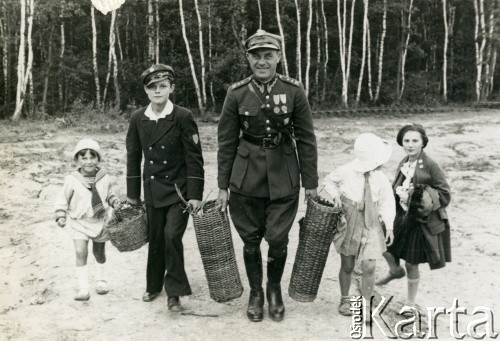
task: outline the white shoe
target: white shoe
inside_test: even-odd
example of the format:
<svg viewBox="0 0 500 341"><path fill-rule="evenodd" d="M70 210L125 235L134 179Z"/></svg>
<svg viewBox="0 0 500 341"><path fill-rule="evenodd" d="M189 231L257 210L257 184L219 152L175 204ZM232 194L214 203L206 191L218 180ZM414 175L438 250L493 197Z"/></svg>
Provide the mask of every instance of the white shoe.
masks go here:
<svg viewBox="0 0 500 341"><path fill-rule="evenodd" d="M100 295L104 295L108 293L109 291L107 284L107 282L103 280L98 280L100 281L97 281L96 289L96 293Z"/></svg>
<svg viewBox="0 0 500 341"><path fill-rule="evenodd" d="M88 288L83 288L79 290L77 294L74 298L77 301L88 301L90 298L90 294Z"/></svg>

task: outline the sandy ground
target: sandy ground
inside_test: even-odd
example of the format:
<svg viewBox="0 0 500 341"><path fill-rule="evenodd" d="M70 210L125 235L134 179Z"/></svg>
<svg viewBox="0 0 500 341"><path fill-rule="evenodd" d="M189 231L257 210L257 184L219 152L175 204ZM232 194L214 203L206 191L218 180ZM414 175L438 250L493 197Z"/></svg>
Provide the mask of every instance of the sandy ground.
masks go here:
<svg viewBox="0 0 500 341"><path fill-rule="evenodd" d="M313 303L297 303L286 294L298 242L298 223L290 233L289 255L283 280L286 320L278 324L267 318L262 323L250 323L245 316L248 289L241 252L242 244L233 229L233 238L240 273L245 290L241 298L222 304L211 300L191 221L184 238L186 267L194 295L182 299L184 314L172 314L167 311L165 293L152 303L145 303L140 300L145 287L146 246L131 253L119 253L111 244L107 245L109 294L102 297L93 293L89 302L77 302L72 299L76 289L73 243L66 231L57 227L53 220L53 198L60 188L65 175L73 169L70 152L77 140L86 136L98 139L104 151L104 164L116 182L121 195L125 195L125 161L124 138L128 121L119 119L103 124L96 121L65 129L51 123L37 123L23 122L16 127L2 121L0 131L0 339L110 339L119 338L146 339L171 337L195 339L243 339L260 338L328 339L349 338L350 318L341 316L336 312L339 301L338 274L340 259L332 246L317 298ZM453 262L443 269L431 272L427 266L421 266L421 281L418 302L421 306L450 307L455 297L468 314L460 316L458 326L460 332L467 333L467 322L481 317L471 315L475 306L490 307L495 314L500 313L499 267L500 175L500 112L491 110L478 112L452 112L430 115L412 115L394 118L386 117L319 118L315 120L319 150L319 167L321 180L330 170L352 159L352 144L358 133L370 131L390 140L395 152L386 167L390 179L404 153L395 141L397 129L407 122L422 122L427 128L430 141L427 150L445 169L452 189L453 199L448 211L452 228ZM210 200L216 197L216 125L200 123L200 133L204 150L206 177L205 194L213 190ZM392 326L398 319L394 312L406 294L406 280L400 280L376 289L378 294L394 297L385 318ZM451 338L449 316L437 319L438 338ZM89 254L91 289L95 285L92 274L94 258ZM381 259L377 271L378 278L388 271ZM301 202L297 220L305 214L305 205ZM376 328L375 336L384 337ZM354 280L352 294L357 291ZM493 326L498 333L500 326Z"/></svg>

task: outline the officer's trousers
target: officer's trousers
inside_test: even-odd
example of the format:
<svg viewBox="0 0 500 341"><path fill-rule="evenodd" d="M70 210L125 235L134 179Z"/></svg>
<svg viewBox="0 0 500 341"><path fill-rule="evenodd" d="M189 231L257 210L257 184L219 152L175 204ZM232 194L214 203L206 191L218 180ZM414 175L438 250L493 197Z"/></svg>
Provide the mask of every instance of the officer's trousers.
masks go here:
<svg viewBox="0 0 500 341"><path fill-rule="evenodd" d="M146 206L146 210L149 227L149 243L147 267L147 292L152 293L160 292L164 284L167 296L180 296L189 295L192 293L184 267L184 262L182 238L188 222L189 214L183 210L179 204L176 203L169 206L158 208L148 205Z"/></svg>
<svg viewBox="0 0 500 341"><path fill-rule="evenodd" d="M269 198L260 198L247 196L231 191L229 201L229 208L232 221L238 233L245 244L245 247L255 247L261 244L262 237L268 242L270 249L277 250L285 249L288 243L288 235L297 213L299 200L299 193L289 196L273 200Z"/></svg>

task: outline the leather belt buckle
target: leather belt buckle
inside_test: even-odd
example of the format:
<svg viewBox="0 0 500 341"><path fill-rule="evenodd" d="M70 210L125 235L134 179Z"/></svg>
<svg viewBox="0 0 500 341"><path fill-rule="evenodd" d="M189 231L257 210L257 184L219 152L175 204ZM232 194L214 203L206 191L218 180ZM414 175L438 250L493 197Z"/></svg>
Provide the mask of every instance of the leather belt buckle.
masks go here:
<svg viewBox="0 0 500 341"><path fill-rule="evenodd" d="M268 149L276 147L275 146L272 138L263 137L265 138L262 138L262 148Z"/></svg>

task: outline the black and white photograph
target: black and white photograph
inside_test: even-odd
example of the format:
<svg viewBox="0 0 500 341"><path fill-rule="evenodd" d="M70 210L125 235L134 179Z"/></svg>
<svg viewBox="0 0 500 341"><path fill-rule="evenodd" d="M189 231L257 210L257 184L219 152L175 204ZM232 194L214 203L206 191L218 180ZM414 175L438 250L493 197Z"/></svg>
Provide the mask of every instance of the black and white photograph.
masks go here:
<svg viewBox="0 0 500 341"><path fill-rule="evenodd" d="M0 340L137 340L148 339L227 340L284 339L309 340L384 339L496 340L500 333L500 210L500 4L493 0L0 0Z"/></svg>

